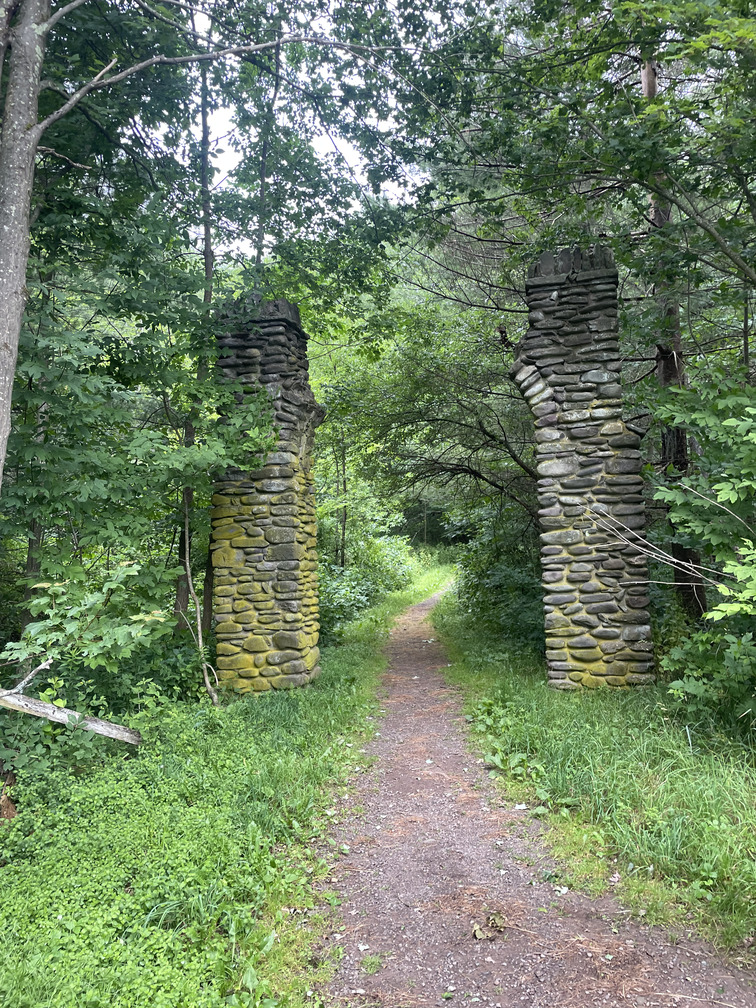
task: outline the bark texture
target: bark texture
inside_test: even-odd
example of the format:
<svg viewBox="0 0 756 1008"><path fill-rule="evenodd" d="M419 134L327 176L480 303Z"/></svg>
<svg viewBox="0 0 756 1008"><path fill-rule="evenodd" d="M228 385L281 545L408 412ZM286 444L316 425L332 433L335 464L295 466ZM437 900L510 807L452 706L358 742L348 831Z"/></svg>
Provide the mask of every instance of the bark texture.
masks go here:
<svg viewBox="0 0 756 1008"><path fill-rule="evenodd" d="M49 0L23 0L16 6L5 4L0 29L9 44L7 88L3 96L3 117L0 138L0 486L10 432L12 391L26 294L25 284L30 241L29 229L35 154L41 134L38 118L38 102L44 56L46 25L50 10Z"/></svg>

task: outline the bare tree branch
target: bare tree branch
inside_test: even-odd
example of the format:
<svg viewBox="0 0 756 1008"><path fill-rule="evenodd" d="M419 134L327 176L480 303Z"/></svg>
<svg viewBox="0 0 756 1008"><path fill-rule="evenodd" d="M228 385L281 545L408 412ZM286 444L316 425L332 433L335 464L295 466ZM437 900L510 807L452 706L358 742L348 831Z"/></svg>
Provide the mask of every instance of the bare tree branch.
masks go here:
<svg viewBox="0 0 756 1008"><path fill-rule="evenodd" d="M281 45L304 43L326 46L352 52L356 50L372 51L375 47L356 46L323 37L303 35L285 36L279 40L251 45L232 46L227 48L183 56L170 57L163 55L154 56L139 62L109 77L105 76L116 64L116 59L112 60L102 71L71 95L63 105L37 124L34 131L38 139L48 127L62 118L84 98L93 91L116 84L135 74L155 66L185 65L200 62L211 61L226 57L266 51ZM381 49L387 49L395 47L376 47Z"/></svg>
<svg viewBox="0 0 756 1008"><path fill-rule="evenodd" d="M47 21L44 25L41 26L41 30L46 34L52 27L74 10L90 0L71 0L71 2L56 10Z"/></svg>
<svg viewBox="0 0 756 1008"><path fill-rule="evenodd" d="M49 669L52 663L52 659L48 659L33 669L13 687L6 691L2 691L1 695L7 695L19 693L23 693L24 690L41 671Z"/></svg>
<svg viewBox="0 0 756 1008"><path fill-rule="evenodd" d="M80 168L91 171L95 170L94 167L76 162L54 150L54 149L42 146L37 146L37 154L47 154L66 162L73 167Z"/></svg>

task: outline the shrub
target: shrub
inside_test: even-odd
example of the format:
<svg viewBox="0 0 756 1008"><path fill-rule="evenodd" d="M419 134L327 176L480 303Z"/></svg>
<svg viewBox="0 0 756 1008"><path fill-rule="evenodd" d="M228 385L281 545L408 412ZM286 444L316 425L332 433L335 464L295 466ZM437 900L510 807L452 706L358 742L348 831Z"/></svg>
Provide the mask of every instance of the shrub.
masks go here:
<svg viewBox="0 0 756 1008"><path fill-rule="evenodd" d="M507 523L507 515L501 515L496 509L486 508L476 516L479 528L471 542L459 548L459 574L457 592L463 610L477 616L491 632L523 644L544 649L543 608L537 538L530 531L523 535L517 534L517 523Z"/></svg>
<svg viewBox="0 0 756 1008"><path fill-rule="evenodd" d="M122 749L101 744L86 768L65 766L59 758L43 775L22 767L13 794L20 814L0 829L0 879L3 885L3 912L0 924L0 1003L19 1008L213 1008L223 1004L255 1008L275 1006L264 960L288 922L280 907L311 907L310 876L322 867L318 854L307 850L328 797L325 786L346 774L359 759L349 737L371 708L374 677L381 664L372 638L324 655L324 676L306 690L240 700L219 711L206 704L159 703L128 720L143 733L145 743L126 760Z"/></svg>
<svg viewBox="0 0 756 1008"><path fill-rule="evenodd" d="M321 633L325 641L336 639L347 622L388 592L405 587L411 580L413 568L413 553L406 539L398 537L376 537L366 536L351 546L351 563L343 568L327 560L322 560L319 568Z"/></svg>
<svg viewBox="0 0 756 1008"><path fill-rule="evenodd" d="M671 649L659 664L668 675L679 676L669 683L669 690L684 715L694 721L714 721L726 726L731 732L749 735L756 730L756 644L753 632L725 632L707 629L695 633L685 642Z"/></svg>

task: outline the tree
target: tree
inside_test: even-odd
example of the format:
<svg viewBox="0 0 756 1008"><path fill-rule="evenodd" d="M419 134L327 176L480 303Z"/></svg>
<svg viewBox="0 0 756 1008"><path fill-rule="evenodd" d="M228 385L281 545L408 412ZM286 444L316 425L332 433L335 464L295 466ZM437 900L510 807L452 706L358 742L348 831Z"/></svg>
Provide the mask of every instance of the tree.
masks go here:
<svg viewBox="0 0 756 1008"><path fill-rule="evenodd" d="M166 14L136 0L137 26L131 4L115 2L93 16L105 22L105 40L117 54L109 60L100 59L95 41L88 53L89 59L66 67L65 84L45 78L49 53L53 51L57 33L84 29L91 34L94 27L87 0L72 0L52 11L49 0L2 0L0 7L0 58L8 67L0 66L2 109L2 133L0 137L0 283L0 477L4 464L10 425L11 398L25 298L26 273L30 243L30 225L35 159L43 135L93 93L110 90L149 70L249 56L306 42L322 46L337 46L341 43L299 30L289 34L276 31L274 39L260 42L238 41L251 27L243 9L228 23L222 7L193 8L227 33L211 44L192 27L183 8ZM78 86L70 87L71 76L81 76ZM237 42L229 42L228 35L237 37Z"/></svg>
<svg viewBox="0 0 756 1008"><path fill-rule="evenodd" d="M520 287L524 268L538 250L610 239L621 266L627 382L638 389L638 411L648 414L649 376L656 361L663 385L703 382L721 347L739 344L744 364L749 358L749 300L754 278L756 151L748 124L753 115L754 27L746 5L669 4L602 6L589 1L571 5L511 5L501 25L490 24L490 37L471 40L464 55L444 52L437 73L426 82L426 97L399 105L405 128L425 137L413 150L428 172L418 187L417 230L425 237L418 244L437 292L500 313ZM684 435L660 424L660 451L648 453L659 470L672 465L678 476L689 466ZM409 282L430 285L415 273ZM737 368L736 358L727 354L727 365Z"/></svg>

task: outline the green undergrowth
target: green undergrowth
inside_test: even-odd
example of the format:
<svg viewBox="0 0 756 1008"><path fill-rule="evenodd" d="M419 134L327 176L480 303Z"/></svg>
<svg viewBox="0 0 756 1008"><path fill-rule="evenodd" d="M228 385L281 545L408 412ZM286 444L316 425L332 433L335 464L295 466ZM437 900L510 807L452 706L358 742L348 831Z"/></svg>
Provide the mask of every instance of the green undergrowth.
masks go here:
<svg viewBox="0 0 756 1008"><path fill-rule="evenodd" d="M409 589L393 593L346 629L340 646L324 649L322 677L308 689L238 699L217 710L206 704L155 703L131 720L146 741L136 752L113 747L83 775L60 769L19 781L14 790L19 816L0 827L0 1004L21 1008L269 1008L307 1004L307 982L318 978L311 967L304 975L318 927L312 881L327 872L327 810L335 788L348 786L349 777L365 763L359 745L371 733L378 678L385 665L380 649L395 614L430 594L450 578L450 568L437 568L420 575Z"/></svg>
<svg viewBox="0 0 756 1008"><path fill-rule="evenodd" d="M694 926L725 947L734 948L749 944L756 929L756 770L753 751L727 738L692 734L669 712L665 688L624 692L603 690L564 694L546 688L543 660L534 652L488 638L470 617L463 615L454 597L448 595L435 610L432 618L453 662L447 670L450 680L461 688L475 743L510 797L528 802L547 825L546 838L562 865L561 881L596 893L611 888L634 913L670 927Z"/></svg>

